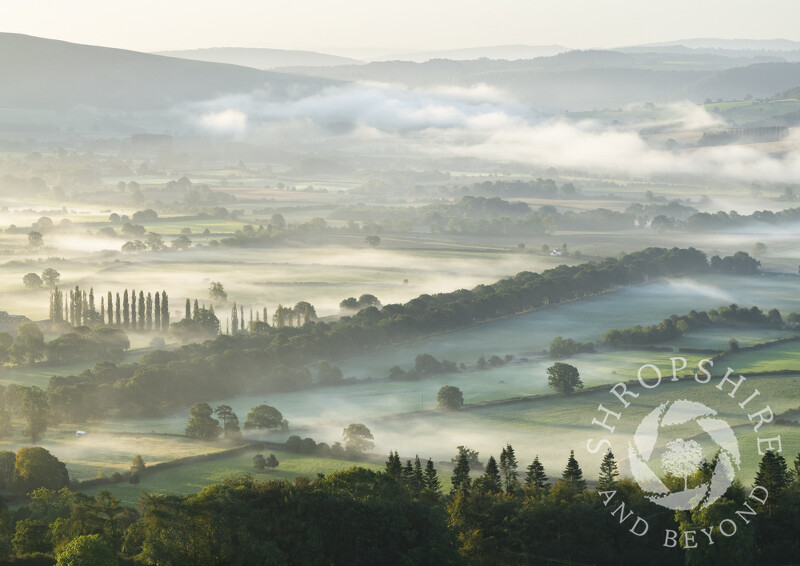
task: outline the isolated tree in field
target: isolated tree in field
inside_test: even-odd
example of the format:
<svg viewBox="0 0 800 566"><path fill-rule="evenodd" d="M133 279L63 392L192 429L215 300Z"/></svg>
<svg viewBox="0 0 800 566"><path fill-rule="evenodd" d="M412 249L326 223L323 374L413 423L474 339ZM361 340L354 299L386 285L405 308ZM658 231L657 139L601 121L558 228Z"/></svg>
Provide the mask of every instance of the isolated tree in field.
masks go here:
<svg viewBox="0 0 800 566"><path fill-rule="evenodd" d="M569 394L575 391L575 389L582 389L583 386L578 369L572 365L560 362L556 362L555 364L547 369L548 381L551 388L560 393Z"/></svg>
<svg viewBox="0 0 800 566"><path fill-rule="evenodd" d="M227 294L222 283L218 281L213 281L210 285L208 290L209 296L213 301L223 301L227 300Z"/></svg>
<svg viewBox="0 0 800 566"><path fill-rule="evenodd" d="M360 423L352 423L343 430L342 436L346 450L351 453L358 454L371 450L374 446L373 440L374 438L368 427Z"/></svg>
<svg viewBox="0 0 800 566"><path fill-rule="evenodd" d="M42 271L41 278L45 285L51 287L55 287L59 282L61 274L56 270L52 268L47 268Z"/></svg>
<svg viewBox="0 0 800 566"><path fill-rule="evenodd" d="M266 460L263 454L256 454L253 458L253 464L256 469L262 472L266 467Z"/></svg>
<svg viewBox="0 0 800 566"><path fill-rule="evenodd" d="M527 469L526 478L526 486L541 489L547 488L549 484L548 479L543 466L539 460L538 455L537 455Z"/></svg>
<svg viewBox="0 0 800 566"><path fill-rule="evenodd" d="M279 466L279 462L277 458L274 453L270 453L266 460L266 466L271 469L277 468Z"/></svg>
<svg viewBox="0 0 800 566"><path fill-rule="evenodd" d="M32 363L44 356L45 348L44 336L36 323L32 322L26 322L18 325L16 342L12 347L13 358L17 361L23 361L28 363Z"/></svg>
<svg viewBox="0 0 800 566"><path fill-rule="evenodd" d="M518 474L517 472L518 464L513 447L508 443L503 449L501 453L499 465L506 493L513 494L518 490L519 486Z"/></svg>
<svg viewBox="0 0 800 566"><path fill-rule="evenodd" d="M280 411L273 407L265 404L261 404L251 409L246 416L245 429L268 429L283 428L284 424L283 416Z"/></svg>
<svg viewBox="0 0 800 566"><path fill-rule="evenodd" d="M577 461L574 456L574 450L571 450L568 461L562 476L562 480L571 485L580 491L586 490L586 483L583 477L582 471Z"/></svg>
<svg viewBox="0 0 800 566"><path fill-rule="evenodd" d="M116 566L117 562L117 558L114 552L100 535L96 534L78 536L69 542L61 551L57 553L57 559L56 566Z"/></svg>
<svg viewBox="0 0 800 566"><path fill-rule="evenodd" d="M214 440L218 438L221 432L218 420L213 418L213 412L210 406L206 403L197 403L190 409L190 417L185 431L187 437L205 440Z"/></svg>
<svg viewBox="0 0 800 566"><path fill-rule="evenodd" d="M141 475L146 469L146 465L141 455L136 455L133 459L130 467L130 471L133 475L135 473Z"/></svg>
<svg viewBox="0 0 800 566"><path fill-rule="evenodd" d="M618 468L613 452L609 449L604 456L600 468L598 489L603 490L612 490L616 484L616 479L619 475Z"/></svg>
<svg viewBox="0 0 800 566"><path fill-rule="evenodd" d="M31 289L38 288L42 287L43 283L41 279L38 274L30 272L23 276L23 284L26 288Z"/></svg>
<svg viewBox="0 0 800 566"><path fill-rule="evenodd" d="M189 298L187 298L185 304L185 320L191 320L192 318L191 306L191 302Z"/></svg>
<svg viewBox="0 0 800 566"><path fill-rule="evenodd" d="M451 493L455 492L462 489L469 489L471 481L469 475L470 471L469 456L465 447L460 446L455 461L455 465L451 479L452 486Z"/></svg>
<svg viewBox="0 0 800 566"><path fill-rule="evenodd" d="M43 237L41 233L37 231L32 231L28 233L28 245L33 248L38 248L42 246L44 242L43 241Z"/></svg>
<svg viewBox="0 0 800 566"><path fill-rule="evenodd" d="M437 396L438 407L441 409L450 410L456 410L461 408L464 404L463 395L460 389L454 386L448 386L444 386L438 391Z"/></svg>
<svg viewBox="0 0 800 566"><path fill-rule="evenodd" d="M214 411L221 422L224 435L226 439L241 436L240 429L239 419L230 406L226 405L220 405Z"/></svg>

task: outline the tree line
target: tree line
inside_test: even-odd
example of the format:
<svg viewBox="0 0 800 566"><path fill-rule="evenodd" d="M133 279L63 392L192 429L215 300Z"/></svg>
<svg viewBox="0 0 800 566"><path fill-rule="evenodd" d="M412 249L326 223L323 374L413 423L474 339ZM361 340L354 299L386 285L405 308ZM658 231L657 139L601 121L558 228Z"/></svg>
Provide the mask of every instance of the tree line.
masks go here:
<svg viewBox="0 0 800 566"><path fill-rule="evenodd" d="M759 307L743 308L735 304L699 312L693 310L682 316L674 314L663 320L657 325L645 326L638 325L629 328L608 330L603 337L603 342L608 345L619 347L623 346L653 344L672 340L691 330L713 326L744 325L766 326L779 328L784 326L784 322L779 310L772 308L766 314Z"/></svg>
<svg viewBox="0 0 800 566"><path fill-rule="evenodd" d="M42 563L110 565L119 563L154 564L450 564L457 565L565 563L606 565L647 564L659 566L772 563L783 564L800 560L795 524L800 508L800 454L790 470L782 455L768 451L760 460L754 484L768 489L769 497L762 502L747 497L750 489L737 479L712 506L675 512L653 504L633 481L620 478L614 453L607 451L600 466L597 488L589 488L573 451L559 474L548 475L537 455L522 471L514 448L508 443L481 465L476 452L459 446L449 487L445 487L432 460L403 459L392 451L381 472L355 467L310 479L258 481L247 475L230 479L187 496L142 494L136 510L126 508L107 490L92 497L54 486L31 491L29 504L10 511L0 500L0 559L36 559ZM701 529L718 529L720 519L735 517L746 501L756 514L738 523L736 536L726 538L714 530L714 543L664 545L663 532L671 528L682 541ZM612 511L621 501L648 520L650 535L636 538ZM710 479L715 462L704 463L689 480L690 486Z"/></svg>
<svg viewBox="0 0 800 566"><path fill-rule="evenodd" d="M186 345L171 351L153 351L132 364L101 363L77 376L52 379L46 394L55 403L68 405L68 412L89 418L102 417L112 411L127 416L155 416L210 399L224 399L246 390L268 393L309 388L316 385L307 364L361 354L382 346L443 331L466 327L477 322L519 313L599 293L660 276L707 272L710 268L705 254L693 248L681 249L648 248L622 257L572 266L563 265L541 273L523 272L490 285L431 295L422 295L404 304L387 304L381 309L371 306L333 322L312 321L301 327L263 327L262 332L224 336L208 335L216 339ZM198 307L196 311L199 319L205 315Z"/></svg>
<svg viewBox="0 0 800 566"><path fill-rule="evenodd" d="M99 326L106 325L135 330L159 331L168 329L170 325L169 300L166 291L156 291L154 297L152 292L139 291L138 300L136 290L125 289L121 294L108 291L105 295L101 294L98 306L93 288L87 291L76 286L65 295L57 286L50 294L49 320L56 322L65 322L74 326Z"/></svg>

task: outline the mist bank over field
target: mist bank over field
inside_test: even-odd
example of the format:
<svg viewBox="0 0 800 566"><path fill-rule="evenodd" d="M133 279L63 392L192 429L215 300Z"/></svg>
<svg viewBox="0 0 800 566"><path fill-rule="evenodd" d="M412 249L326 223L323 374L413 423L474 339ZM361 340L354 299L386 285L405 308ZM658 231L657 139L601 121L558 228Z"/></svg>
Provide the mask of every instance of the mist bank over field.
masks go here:
<svg viewBox="0 0 800 566"><path fill-rule="evenodd" d="M463 87L412 88L382 83L361 82L328 87L309 96L278 104L257 95L234 96L191 105L185 112L185 120L210 134L270 145L282 140L285 147L300 151L313 139L315 148L338 154L339 161L366 168L371 157L424 158L438 160L468 159L490 163L517 163L541 170L551 167L574 172L589 172L618 178L670 176L768 182L794 182L800 172L797 134L790 131L778 154L765 153L757 144L694 147L694 143L674 149L646 141L642 131L676 131L698 141L704 132L729 128L720 117L699 106L684 102L664 107L661 117L645 117L622 124L591 119L570 120L554 117L520 102L505 91L486 84Z"/></svg>

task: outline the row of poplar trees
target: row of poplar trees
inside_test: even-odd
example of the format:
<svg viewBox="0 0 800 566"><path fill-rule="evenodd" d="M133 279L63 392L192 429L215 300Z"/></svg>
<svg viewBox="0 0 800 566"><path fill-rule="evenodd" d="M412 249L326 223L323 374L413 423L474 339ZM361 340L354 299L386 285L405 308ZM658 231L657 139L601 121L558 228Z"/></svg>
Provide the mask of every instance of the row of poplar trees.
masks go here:
<svg viewBox="0 0 800 566"><path fill-rule="evenodd" d="M114 296L110 290L105 296L100 295L99 310L96 305L94 290L90 288L88 292L77 286L66 294L57 287L50 294L50 304L49 319L55 322L66 322L74 326L88 326L109 325L134 330L167 330L170 324L169 301L166 291L145 294L139 290L137 302L137 293L134 289L130 292L126 289L121 295L118 291Z"/></svg>

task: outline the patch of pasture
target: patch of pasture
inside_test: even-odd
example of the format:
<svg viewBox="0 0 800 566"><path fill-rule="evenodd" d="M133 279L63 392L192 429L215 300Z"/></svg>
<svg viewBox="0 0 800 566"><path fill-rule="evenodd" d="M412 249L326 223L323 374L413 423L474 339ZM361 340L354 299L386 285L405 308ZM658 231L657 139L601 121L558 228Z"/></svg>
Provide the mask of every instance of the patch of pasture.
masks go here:
<svg viewBox="0 0 800 566"><path fill-rule="evenodd" d="M301 455L269 449L259 449L239 455L206 462L200 462L143 475L139 484L134 485L126 483L112 484L88 490L84 493L95 495L103 489L109 489L127 506L135 506L139 496L143 492L155 494L178 494L182 495L198 492L208 485L220 483L229 478L249 474L259 481L276 480L292 480L299 476L305 476L313 479L319 473L327 474L339 470L344 470L356 465L375 470L382 470L384 465L362 461L340 460ZM275 454L279 461L279 468L261 472L253 467L253 456L258 453L268 456L271 452Z"/></svg>

